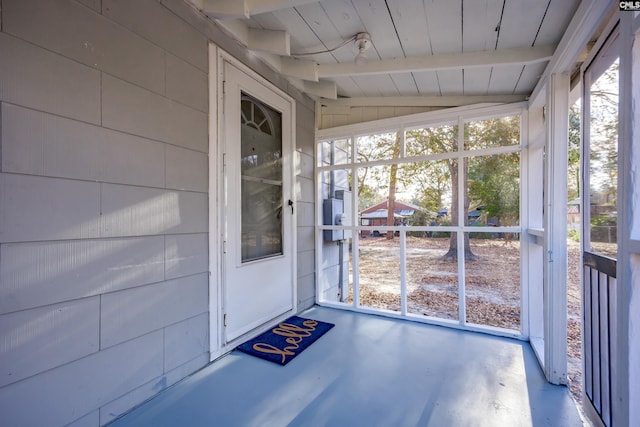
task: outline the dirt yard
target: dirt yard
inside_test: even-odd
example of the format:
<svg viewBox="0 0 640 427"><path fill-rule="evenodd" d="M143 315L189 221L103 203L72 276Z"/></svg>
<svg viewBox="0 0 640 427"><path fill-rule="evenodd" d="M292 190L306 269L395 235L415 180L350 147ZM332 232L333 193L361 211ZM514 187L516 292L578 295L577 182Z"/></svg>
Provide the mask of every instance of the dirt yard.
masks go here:
<svg viewBox="0 0 640 427"><path fill-rule="evenodd" d="M468 323L478 324L516 330L520 330L520 243L516 240L473 238L471 242L471 250L479 259L465 262L466 304L466 318ZM449 248L449 238L407 237L406 253L407 313L454 320L458 320L458 263L444 260L443 256ZM401 302L399 279L400 275L399 238L388 240L384 237L369 237L359 239L360 303L364 306L399 311ZM570 389L578 403L581 399L581 366L580 293L579 284L580 262L579 244L569 240L568 267L569 271L568 292L568 352Z"/></svg>

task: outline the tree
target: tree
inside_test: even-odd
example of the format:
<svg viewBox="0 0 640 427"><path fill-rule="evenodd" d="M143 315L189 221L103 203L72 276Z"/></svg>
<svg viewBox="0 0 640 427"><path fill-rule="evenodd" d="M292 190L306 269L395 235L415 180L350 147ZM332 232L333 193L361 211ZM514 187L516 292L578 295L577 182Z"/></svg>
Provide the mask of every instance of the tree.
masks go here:
<svg viewBox="0 0 640 427"><path fill-rule="evenodd" d="M457 151L458 125L444 125L436 127L417 129L407 131L407 138L408 152L418 154L430 154L449 153ZM436 167L432 169L432 182L442 183L441 177L446 176L450 179L451 199L450 214L454 225L456 226L459 214L458 179L459 173L458 158L444 160L447 170L444 174L441 168ZM448 260L456 260L458 255L457 233L451 233L449 249L443 257ZM464 251L466 260L473 260L478 259L471 250L469 236L464 234ZM470 200L467 193L467 186L464 185L463 210L467 212ZM465 183L469 164L465 159L462 166L462 177ZM468 225L468 216L464 214L464 225ZM437 198L442 199L443 194L439 193ZM429 169L428 166L425 174L429 174ZM438 206L436 210L442 207Z"/></svg>
<svg viewBox="0 0 640 427"><path fill-rule="evenodd" d="M580 118L579 107L576 102L570 109L569 118L568 151L568 199L571 200L578 198L580 195L579 186L580 188Z"/></svg>
<svg viewBox="0 0 640 427"><path fill-rule="evenodd" d="M520 153L507 153L507 154L476 156L470 158L469 179L468 178L469 194L475 207L482 206L488 217L497 218L497 225L516 225L519 218L520 176ZM520 140L520 116L510 116L470 122L465 127L465 145L469 148L488 148L498 146L516 146Z"/></svg>
<svg viewBox="0 0 640 427"><path fill-rule="evenodd" d="M389 189L387 201L387 225L395 225L395 199L398 170L398 163L393 163L390 168L389 181ZM400 134L397 134L392 150L392 158L395 159L399 158L400 152ZM394 231L388 230L386 236L387 239L391 241L394 237Z"/></svg>

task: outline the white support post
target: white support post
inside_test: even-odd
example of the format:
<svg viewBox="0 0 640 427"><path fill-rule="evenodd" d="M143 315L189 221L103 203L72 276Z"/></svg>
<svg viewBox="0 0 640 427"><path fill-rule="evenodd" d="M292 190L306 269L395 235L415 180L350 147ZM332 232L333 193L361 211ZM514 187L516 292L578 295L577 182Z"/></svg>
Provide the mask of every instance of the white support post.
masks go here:
<svg viewBox="0 0 640 427"><path fill-rule="evenodd" d="M404 228L400 228L400 268L401 304L401 315L406 317L407 313L407 295L406 262L406 232Z"/></svg>
<svg viewBox="0 0 640 427"><path fill-rule="evenodd" d="M466 326L466 288L465 265L465 246L464 233L462 229L465 225L465 220L468 213L465 204L464 190L467 183L464 179L464 163L466 160L461 154L464 148L464 121L461 115L458 119L458 134L457 139L458 145L457 149L459 154L457 159L458 175L458 181L456 184L458 187L458 217L457 219L458 231L456 235L457 241L458 280L459 287L458 292L459 322L461 326Z"/></svg>
<svg viewBox="0 0 640 427"><path fill-rule="evenodd" d="M545 166L546 177L544 199L544 235L545 239L544 268L544 325L545 359L544 369L547 380L554 384L567 384L567 226L566 222L567 208L567 151L570 79L568 73L550 75L547 87L547 109L546 113L547 131Z"/></svg>
<svg viewBox="0 0 640 427"><path fill-rule="evenodd" d="M543 107L528 110L528 146L526 150L527 161L526 182L526 201L523 205L526 237L522 239L523 246L527 248L526 253L525 266L523 266L523 274L527 273L528 293L527 300L529 307L529 315L528 334L535 353L541 366L545 367L544 338L544 322L543 279L544 248L542 244L543 231L544 227L543 218L544 147L546 138Z"/></svg>
<svg viewBox="0 0 640 427"><path fill-rule="evenodd" d="M638 106L640 102L640 82L636 77L640 70L640 29L637 24L639 18L634 18L633 14L628 12L620 12L620 100L618 170L619 174L617 239L618 243L616 313L616 366L617 372L614 380L613 419L617 425L640 425L640 383L638 379L640 375L640 298L640 202L640 118Z"/></svg>

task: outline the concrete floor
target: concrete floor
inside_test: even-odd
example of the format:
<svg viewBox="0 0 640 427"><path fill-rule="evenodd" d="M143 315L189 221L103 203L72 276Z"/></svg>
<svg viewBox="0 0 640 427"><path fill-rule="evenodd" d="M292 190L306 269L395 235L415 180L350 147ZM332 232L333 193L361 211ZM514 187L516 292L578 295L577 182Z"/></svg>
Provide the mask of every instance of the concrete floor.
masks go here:
<svg viewBox="0 0 640 427"><path fill-rule="evenodd" d="M335 327L285 367L235 351L217 361L114 422L112 426L399 426L560 426L569 427L582 425L577 409L566 387L553 386L547 383L528 343L480 334L327 308L315 307L300 315L334 323Z"/></svg>

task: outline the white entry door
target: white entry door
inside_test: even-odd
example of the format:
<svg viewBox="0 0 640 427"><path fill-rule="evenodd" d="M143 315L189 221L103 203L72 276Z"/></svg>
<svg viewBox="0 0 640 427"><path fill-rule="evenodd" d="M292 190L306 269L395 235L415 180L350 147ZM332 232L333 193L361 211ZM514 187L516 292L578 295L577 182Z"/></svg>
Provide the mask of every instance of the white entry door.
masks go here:
<svg viewBox="0 0 640 427"><path fill-rule="evenodd" d="M223 117L224 159L223 171L225 183L224 217L223 282L224 342L228 343L294 309L294 233L295 229L293 195L293 101L249 75L238 67L224 61Z"/></svg>

